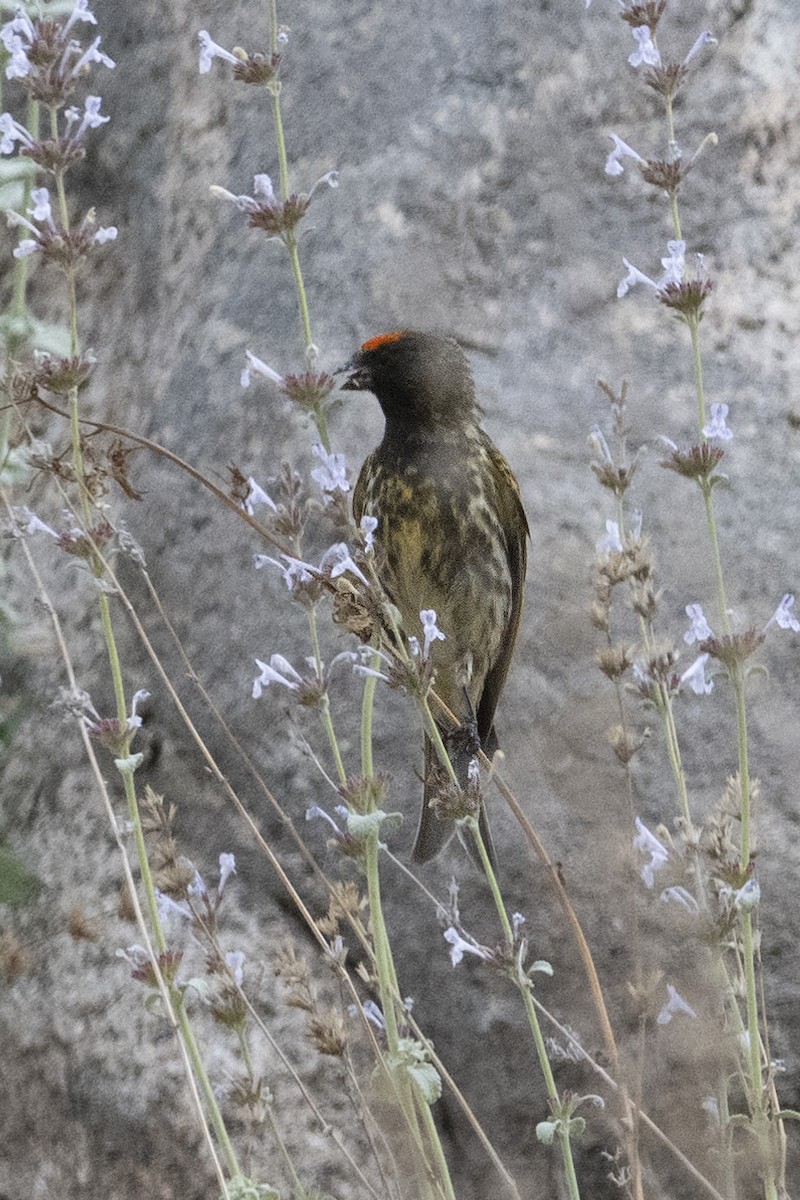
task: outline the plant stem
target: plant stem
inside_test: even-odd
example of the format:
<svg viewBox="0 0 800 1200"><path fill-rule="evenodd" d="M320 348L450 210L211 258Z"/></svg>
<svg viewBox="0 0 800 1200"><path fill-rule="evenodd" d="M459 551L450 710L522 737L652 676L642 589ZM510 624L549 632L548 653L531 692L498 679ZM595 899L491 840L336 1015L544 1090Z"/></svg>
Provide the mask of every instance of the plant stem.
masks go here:
<svg viewBox="0 0 800 1200"><path fill-rule="evenodd" d="M287 229L283 238L289 257L294 280L306 359L310 365L316 356L311 327L307 296L300 262L297 238L294 229ZM272 111L278 157L281 199L284 203L289 199L291 187L280 100L282 85L279 79L272 79L267 87L271 97ZM326 452L330 453L331 447L325 412L321 405L316 405L312 415L321 442ZM277 53L278 41L277 0L270 0L270 41L272 54Z"/></svg>
<svg viewBox="0 0 800 1200"><path fill-rule="evenodd" d="M551 1110L554 1116L558 1116L561 1104L535 1006L531 994L532 983L520 967L516 980L522 995L527 1019L531 1031ZM514 936L496 876L476 819L471 817L467 823L475 841L489 885L504 935L509 947L513 946ZM580 1200L580 1194L572 1153L568 1118L562 1116L558 1122L558 1137L570 1200Z"/></svg>
<svg viewBox="0 0 800 1200"><path fill-rule="evenodd" d="M400 995L390 942L383 913L379 868L379 832L374 829L364 841L364 858L378 988L385 1024L390 1062L388 1066L390 1078L412 1139L420 1152L421 1162L415 1159L419 1185L424 1195L434 1197L419 1122L421 1116L425 1134L437 1167L438 1190L442 1191L448 1200L455 1200L448 1168L428 1103L410 1079L403 1061L397 1015L397 1006ZM372 740L374 700L377 682L376 676L367 676L364 684L361 719L361 766L364 779L371 779L374 775ZM370 665L376 671L380 666L380 655L374 650Z"/></svg>

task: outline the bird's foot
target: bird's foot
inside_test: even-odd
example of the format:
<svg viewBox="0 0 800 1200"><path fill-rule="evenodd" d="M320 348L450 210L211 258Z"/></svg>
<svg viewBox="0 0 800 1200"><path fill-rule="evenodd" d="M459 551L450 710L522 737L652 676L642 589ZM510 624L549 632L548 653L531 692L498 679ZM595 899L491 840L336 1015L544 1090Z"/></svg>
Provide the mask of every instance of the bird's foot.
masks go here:
<svg viewBox="0 0 800 1200"><path fill-rule="evenodd" d="M458 728L445 735L445 745L451 758L454 762L466 760L468 762L476 757L481 748L481 743L478 733L477 722L473 716L464 720Z"/></svg>

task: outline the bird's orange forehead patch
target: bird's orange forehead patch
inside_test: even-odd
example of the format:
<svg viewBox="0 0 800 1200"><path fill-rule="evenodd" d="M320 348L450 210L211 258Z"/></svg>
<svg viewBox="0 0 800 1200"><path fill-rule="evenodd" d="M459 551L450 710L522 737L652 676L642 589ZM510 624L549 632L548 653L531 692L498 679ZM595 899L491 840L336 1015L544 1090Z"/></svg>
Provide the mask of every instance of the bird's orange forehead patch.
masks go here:
<svg viewBox="0 0 800 1200"><path fill-rule="evenodd" d="M405 335L405 331L394 331L375 336L361 345L361 351L366 352L370 352L376 350L386 344L392 343L401 340Z"/></svg>

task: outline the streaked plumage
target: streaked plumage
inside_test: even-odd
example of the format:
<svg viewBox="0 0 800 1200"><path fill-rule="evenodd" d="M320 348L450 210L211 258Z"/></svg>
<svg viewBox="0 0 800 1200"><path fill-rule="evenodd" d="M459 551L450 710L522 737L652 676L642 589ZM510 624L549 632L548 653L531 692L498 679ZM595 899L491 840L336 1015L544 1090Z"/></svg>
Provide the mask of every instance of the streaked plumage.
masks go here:
<svg viewBox="0 0 800 1200"><path fill-rule="evenodd" d="M494 713L509 668L520 621L526 563L528 528L516 480L506 461L480 426L469 362L454 338L403 330L366 341L345 369L350 372L345 389L373 391L387 419L383 440L364 462L355 488L353 506L356 521L366 514L378 518L377 538L385 557L384 587L401 614L405 634L420 634L420 610L435 608L445 639L432 645L436 691L464 726L476 728L481 747L490 755L496 747ZM441 783L432 749L426 738L424 804L412 858L423 862L437 854L452 833L452 823L439 820L429 806ZM445 740L460 783L464 786L474 749L465 738ZM481 829L493 857L493 850L485 814L481 812Z"/></svg>

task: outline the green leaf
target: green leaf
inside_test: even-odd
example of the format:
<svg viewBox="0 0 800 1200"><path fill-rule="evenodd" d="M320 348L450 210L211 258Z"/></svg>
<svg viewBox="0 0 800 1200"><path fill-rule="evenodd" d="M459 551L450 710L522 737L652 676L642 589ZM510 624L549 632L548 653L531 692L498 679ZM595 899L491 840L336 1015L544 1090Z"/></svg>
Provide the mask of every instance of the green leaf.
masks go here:
<svg viewBox="0 0 800 1200"><path fill-rule="evenodd" d="M442 1091L441 1077L431 1062L408 1066L408 1074L417 1086L427 1104L431 1105L441 1097Z"/></svg>
<svg viewBox="0 0 800 1200"><path fill-rule="evenodd" d="M378 833L386 823L386 832L391 832L398 828L402 821L402 813L387 813L379 809L372 813L366 814L360 814L348 811L347 822L347 832L353 837L360 841L364 840L374 832Z"/></svg>
<svg viewBox="0 0 800 1200"><path fill-rule="evenodd" d="M560 1121L545 1121L537 1123L535 1131L537 1139L544 1145L551 1145L553 1141L560 1124Z"/></svg>

